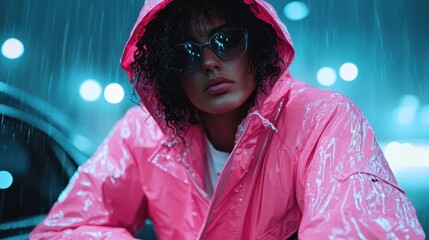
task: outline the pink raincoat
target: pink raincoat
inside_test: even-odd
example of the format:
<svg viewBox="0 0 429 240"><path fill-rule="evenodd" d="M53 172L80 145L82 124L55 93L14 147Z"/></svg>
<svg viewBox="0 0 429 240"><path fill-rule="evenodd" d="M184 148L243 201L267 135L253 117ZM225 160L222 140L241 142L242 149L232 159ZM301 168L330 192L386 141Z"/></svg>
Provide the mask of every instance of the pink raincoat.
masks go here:
<svg viewBox="0 0 429 240"><path fill-rule="evenodd" d="M286 66L273 88L268 90L269 95L260 95L238 129L235 146L222 171L212 197L208 196L204 188L207 179L206 152L206 140L202 126L191 126L183 142L175 139L163 119L163 113L158 110L155 96L145 94L138 88L144 107L131 109L118 123L90 160L81 166L46 218L32 232L30 239L132 239L148 218L152 220L159 239L286 239L298 231L298 239L424 239L424 234L413 206L398 185L376 141L373 130L358 108L348 99L339 93L312 88L291 77L287 68L292 60L294 53L288 33L271 6L259 0L245 0L246 4L255 1L258 8L257 17L271 24L280 36L279 48ZM147 0L124 51L122 65L131 79L134 71L128 66L133 60L133 54L138 36L151 17L171 1L155 1Z"/></svg>

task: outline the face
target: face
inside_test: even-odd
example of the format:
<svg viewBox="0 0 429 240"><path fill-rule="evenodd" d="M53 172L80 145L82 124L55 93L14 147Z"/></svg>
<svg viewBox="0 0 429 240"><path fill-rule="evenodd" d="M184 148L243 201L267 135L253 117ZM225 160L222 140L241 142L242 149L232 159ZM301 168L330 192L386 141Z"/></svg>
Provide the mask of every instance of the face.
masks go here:
<svg viewBox="0 0 429 240"><path fill-rule="evenodd" d="M249 69L249 57L247 51L235 58L225 60L218 57L209 47L205 46L202 50L202 58L201 63L196 70L181 75L181 86L192 104L204 114L223 114L235 111L241 111L245 104L256 88L256 84L254 74ZM216 29L225 25L225 21L216 17L211 17L209 21L205 20L201 21L197 24L191 24L196 27L193 30L193 41L199 43L203 43L208 41L216 31ZM203 19L200 16L199 20Z"/></svg>

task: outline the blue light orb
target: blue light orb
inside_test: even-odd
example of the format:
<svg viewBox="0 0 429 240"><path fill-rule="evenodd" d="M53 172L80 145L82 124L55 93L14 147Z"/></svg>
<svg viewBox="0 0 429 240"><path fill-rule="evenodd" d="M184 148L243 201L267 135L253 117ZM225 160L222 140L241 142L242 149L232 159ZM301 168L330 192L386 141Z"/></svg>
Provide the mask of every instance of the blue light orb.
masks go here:
<svg viewBox="0 0 429 240"><path fill-rule="evenodd" d="M9 188L12 184L13 182L13 178L11 174L7 171L0 171L0 189L5 189Z"/></svg>
<svg viewBox="0 0 429 240"><path fill-rule="evenodd" d="M293 21L298 21L303 19L308 16L309 12L309 10L308 6L304 3L300 1L295 1L288 3L284 8L284 13L287 18Z"/></svg>

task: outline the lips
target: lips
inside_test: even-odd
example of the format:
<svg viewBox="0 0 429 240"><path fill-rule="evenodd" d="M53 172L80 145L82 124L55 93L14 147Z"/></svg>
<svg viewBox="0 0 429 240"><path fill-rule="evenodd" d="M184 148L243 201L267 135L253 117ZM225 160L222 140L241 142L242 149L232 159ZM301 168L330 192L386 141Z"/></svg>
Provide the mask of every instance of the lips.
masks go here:
<svg viewBox="0 0 429 240"><path fill-rule="evenodd" d="M212 78L207 81L204 87L204 92L210 94L220 94L225 92L230 89L233 85L233 81L227 78L223 77L214 77L216 78Z"/></svg>

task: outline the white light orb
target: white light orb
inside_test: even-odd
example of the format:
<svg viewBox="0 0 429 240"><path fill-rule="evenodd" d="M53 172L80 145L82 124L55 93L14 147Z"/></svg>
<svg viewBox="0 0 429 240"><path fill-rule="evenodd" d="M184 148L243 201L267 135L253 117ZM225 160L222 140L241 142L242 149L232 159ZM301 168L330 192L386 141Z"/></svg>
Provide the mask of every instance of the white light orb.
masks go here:
<svg viewBox="0 0 429 240"><path fill-rule="evenodd" d="M11 59L15 59L18 58L23 55L24 51L24 46L22 42L17 39L13 38L8 38L3 44L1 50L2 54L7 58Z"/></svg>
<svg viewBox="0 0 429 240"><path fill-rule="evenodd" d="M384 155L390 166L392 170L396 173L406 169L413 168L425 168L429 167L429 149L427 145L417 145L409 143L401 143L394 141L396 142L391 142L386 145L384 149Z"/></svg>
<svg viewBox="0 0 429 240"><path fill-rule="evenodd" d="M346 81L352 81L356 79L358 75L358 69L356 65L352 63L345 63L340 67L339 74L342 79Z"/></svg>
<svg viewBox="0 0 429 240"><path fill-rule="evenodd" d="M336 73L332 68L328 67L322 67L317 73L317 80L321 85L325 86L329 86L333 85L336 81Z"/></svg>
<svg viewBox="0 0 429 240"><path fill-rule="evenodd" d="M124 96L124 91L123 87L119 84L115 83L110 83L112 84L107 85L104 91L104 97L106 101L112 104L116 104L121 102L123 100Z"/></svg>
<svg viewBox="0 0 429 240"><path fill-rule="evenodd" d="M102 89L100 85L97 81L92 79L87 79L89 80L85 80L81 85L79 91L81 97L86 101L91 102L97 100L101 95Z"/></svg>

